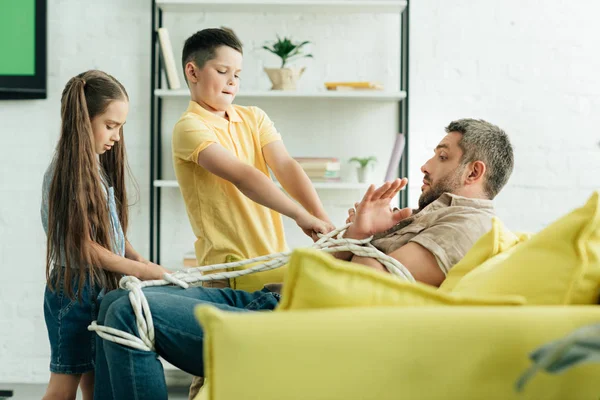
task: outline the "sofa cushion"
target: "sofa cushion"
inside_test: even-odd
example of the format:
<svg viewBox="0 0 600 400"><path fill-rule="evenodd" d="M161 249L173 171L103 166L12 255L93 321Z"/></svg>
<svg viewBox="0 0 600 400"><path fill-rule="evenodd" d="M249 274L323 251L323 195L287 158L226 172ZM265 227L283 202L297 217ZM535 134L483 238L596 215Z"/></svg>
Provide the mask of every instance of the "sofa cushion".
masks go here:
<svg viewBox="0 0 600 400"><path fill-rule="evenodd" d="M540 232L534 235L527 241L512 248L505 259L500 262L476 268L457 282L451 293L471 296L516 295L525 297L528 304L542 305L597 304L600 288L600 218L599 193L595 192L583 207L577 209L559 219Z"/></svg>
<svg viewBox="0 0 600 400"><path fill-rule="evenodd" d="M339 260L326 253L310 249L298 249L293 252L288 267L288 271L282 293L282 300L277 310L348 307L391 306L459 305L516 305L524 303L524 299L518 296L468 296L440 292L434 287L419 282L413 283L402 280L392 275L373 270L365 266Z"/></svg>
<svg viewBox="0 0 600 400"><path fill-rule="evenodd" d="M527 239L529 235L523 234L519 235L515 234L505 227L499 218L495 217L492 220L492 229L482 236L459 262L451 268L439 289L443 291L450 292L463 277L477 267L503 253L520 242ZM501 260L498 257L496 261Z"/></svg>

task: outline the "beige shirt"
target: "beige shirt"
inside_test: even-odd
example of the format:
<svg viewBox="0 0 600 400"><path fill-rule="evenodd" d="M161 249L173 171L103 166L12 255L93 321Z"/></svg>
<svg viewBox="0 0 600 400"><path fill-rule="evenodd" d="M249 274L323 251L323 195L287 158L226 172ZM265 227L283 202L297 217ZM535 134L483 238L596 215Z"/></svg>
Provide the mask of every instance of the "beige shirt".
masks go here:
<svg viewBox="0 0 600 400"><path fill-rule="evenodd" d="M372 244L387 255L411 241L419 244L431 252L436 258L439 266L445 274L459 261L482 235L492 228L492 217L496 214L491 200L467 198L449 193L445 193L418 213L407 219L402 221L391 229L375 236Z"/></svg>

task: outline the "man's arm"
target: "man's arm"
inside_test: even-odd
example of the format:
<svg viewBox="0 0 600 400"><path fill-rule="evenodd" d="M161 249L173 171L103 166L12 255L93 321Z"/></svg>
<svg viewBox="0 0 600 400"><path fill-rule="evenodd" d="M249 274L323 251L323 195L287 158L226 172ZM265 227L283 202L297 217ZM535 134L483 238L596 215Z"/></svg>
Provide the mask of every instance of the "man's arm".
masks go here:
<svg viewBox="0 0 600 400"><path fill-rule="evenodd" d="M436 257L428 250L417 243L410 242L389 254L389 255L403 264L416 280L428 284L438 287L445 279L445 275L438 264ZM373 258L354 256L351 261L357 263L365 265L380 271L389 272L380 262Z"/></svg>
<svg viewBox="0 0 600 400"><path fill-rule="evenodd" d="M330 230L326 223L311 215L307 211L287 197L270 179L257 169L241 161L219 144L213 143L199 153L197 163L210 172L232 183L246 196L257 203L274 210L293 219L303 229L327 234Z"/></svg>
<svg viewBox="0 0 600 400"><path fill-rule="evenodd" d="M300 165L289 154L284 144L281 140L277 140L268 144L263 147L263 154L268 165L283 188L289 195L300 203L309 213L326 222L331 223L326 213L318 195L310 180Z"/></svg>

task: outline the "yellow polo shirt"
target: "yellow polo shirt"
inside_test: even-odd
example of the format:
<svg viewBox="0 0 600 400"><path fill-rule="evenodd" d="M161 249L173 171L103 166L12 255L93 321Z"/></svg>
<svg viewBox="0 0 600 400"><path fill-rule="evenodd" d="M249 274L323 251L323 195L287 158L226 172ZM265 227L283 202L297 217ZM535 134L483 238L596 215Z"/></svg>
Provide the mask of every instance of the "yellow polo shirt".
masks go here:
<svg viewBox="0 0 600 400"><path fill-rule="evenodd" d="M189 219L196 237L195 248L196 257L199 265L209 265L285 251L286 245L282 221L280 214L249 199L232 183L209 172L197 164L198 154L212 144L218 143L235 155L239 160L256 168L270 178L268 168L262 152L264 146L282 138L265 112L258 108L233 105L226 111L229 121L206 110L192 100L187 110L181 117L174 127L172 142L174 169L186 206Z"/></svg>

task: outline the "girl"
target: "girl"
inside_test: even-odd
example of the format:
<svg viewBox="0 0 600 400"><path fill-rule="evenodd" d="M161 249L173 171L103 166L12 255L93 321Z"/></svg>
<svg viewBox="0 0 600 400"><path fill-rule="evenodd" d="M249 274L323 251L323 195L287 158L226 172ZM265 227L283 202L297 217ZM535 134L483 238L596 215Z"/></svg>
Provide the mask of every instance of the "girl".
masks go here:
<svg viewBox="0 0 600 400"><path fill-rule="evenodd" d="M143 280L160 279L167 271L160 266L145 260L134 250L125 237L128 221L128 211L125 181L126 160L123 139L123 128L128 112L128 96L126 90L115 78L101 71L91 70L78 75L67 83L61 97L61 133L54 158L44 176L41 213L43 225L47 235L46 284L44 303L44 314L51 347L50 380L44 399L76 399L77 386L81 386L84 400L93 399L95 335L86 329L96 316L104 292L117 288L119 279L124 275L133 275Z"/></svg>

